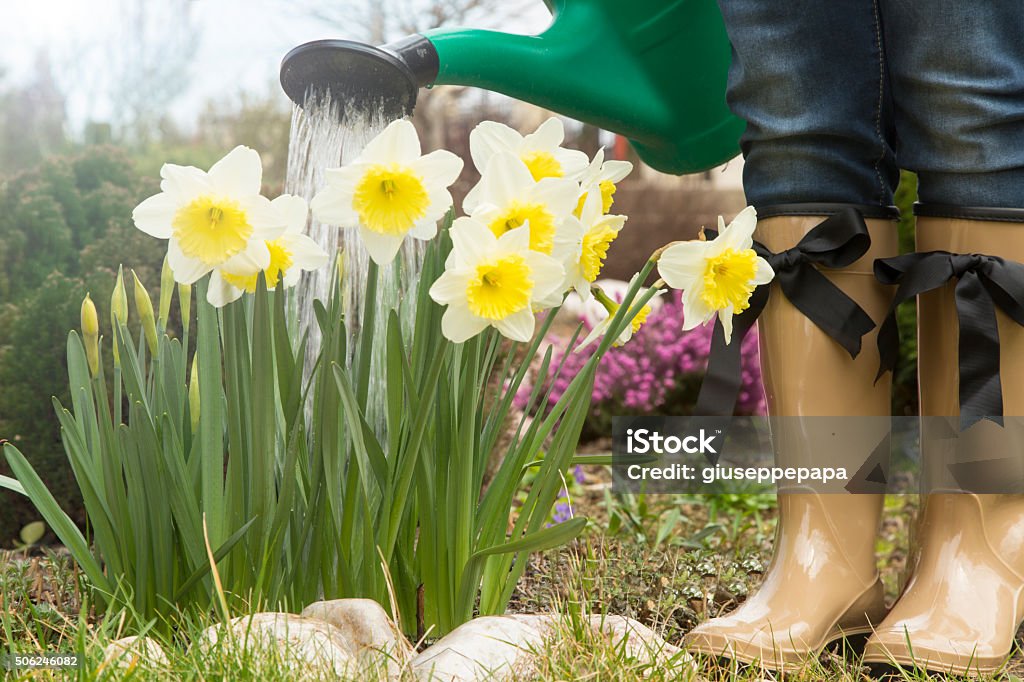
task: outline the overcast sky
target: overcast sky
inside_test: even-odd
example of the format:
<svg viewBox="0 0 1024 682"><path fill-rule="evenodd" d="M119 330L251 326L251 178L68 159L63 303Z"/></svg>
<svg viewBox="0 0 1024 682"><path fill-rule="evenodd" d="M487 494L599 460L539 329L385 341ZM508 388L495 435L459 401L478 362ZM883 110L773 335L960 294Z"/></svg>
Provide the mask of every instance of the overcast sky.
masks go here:
<svg viewBox="0 0 1024 682"><path fill-rule="evenodd" d="M281 57L293 46L311 40L330 37L352 37L305 14L293 12L283 0L191 0L191 12L199 41L189 72L189 90L172 105L172 115L184 123L208 98L244 90L261 93L276 92L286 101L276 82ZM101 94L110 88L108 62L112 41L118 40L118 31L124 30L118 15L120 0L0 0L0 70L6 72L5 84L25 81L39 52L45 49L53 62L59 80L69 94L68 112L75 124L90 118L109 119L109 104ZM546 23L547 11L540 0L522 17L520 31L539 31ZM151 2L158 12L163 0L146 0L148 9ZM343 3L355 0L324 0Z"/></svg>

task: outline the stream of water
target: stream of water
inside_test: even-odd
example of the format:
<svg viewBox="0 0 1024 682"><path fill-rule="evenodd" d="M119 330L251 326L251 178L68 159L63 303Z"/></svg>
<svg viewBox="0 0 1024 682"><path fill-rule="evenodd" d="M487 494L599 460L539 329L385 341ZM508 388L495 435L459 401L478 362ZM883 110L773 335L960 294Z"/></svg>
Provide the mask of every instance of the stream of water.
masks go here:
<svg viewBox="0 0 1024 682"><path fill-rule="evenodd" d="M319 97L293 109L285 187L286 192L310 200L325 185L325 170L351 162L367 143L389 123L381 111L342 111L343 105L324 97ZM379 437L384 438L386 406L384 371L386 326L389 310L396 309L405 292L414 292L421 268L424 241L407 239L393 263L379 269L373 351L366 418ZM369 258L356 229L343 229L311 219L307 226L307 234L331 255L338 253L343 265L342 288L346 329L352 342L348 344L350 362L358 333L361 329ZM299 330L308 330L306 357L307 374L314 363L320 348L321 336L313 311L313 300L327 300L334 270L329 267L303 274L296 299ZM414 316L413 295L401 309L402 325L409 326Z"/></svg>

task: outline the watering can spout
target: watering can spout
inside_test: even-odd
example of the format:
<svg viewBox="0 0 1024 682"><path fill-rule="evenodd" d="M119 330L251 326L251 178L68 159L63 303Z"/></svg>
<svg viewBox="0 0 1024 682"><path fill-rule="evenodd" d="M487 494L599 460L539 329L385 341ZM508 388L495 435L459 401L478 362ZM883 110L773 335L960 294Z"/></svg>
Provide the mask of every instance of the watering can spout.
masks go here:
<svg viewBox="0 0 1024 682"><path fill-rule="evenodd" d="M339 114L343 116L352 111L380 111L386 118L398 118L412 113L419 88L434 84L438 71L438 54L426 38L418 34L384 46L377 47L355 41L331 39L308 42L294 48L283 58L280 75L282 87L292 101L305 107L310 98L321 98L327 95L339 106Z"/></svg>
<svg viewBox="0 0 1024 682"><path fill-rule="evenodd" d="M650 0L638 3L619 0L548 0L554 16L550 27L539 35L519 35L475 29L437 29L377 48L347 41L318 41L294 48L282 63L281 82L290 97L300 105L311 88L326 88L335 96L360 105L375 101L390 117L411 113L419 87L441 84L473 86L499 92L626 136L644 161L658 170L677 174L700 171L719 165L736 154L743 123L730 114L725 100L725 85L731 50L715 0Z"/></svg>

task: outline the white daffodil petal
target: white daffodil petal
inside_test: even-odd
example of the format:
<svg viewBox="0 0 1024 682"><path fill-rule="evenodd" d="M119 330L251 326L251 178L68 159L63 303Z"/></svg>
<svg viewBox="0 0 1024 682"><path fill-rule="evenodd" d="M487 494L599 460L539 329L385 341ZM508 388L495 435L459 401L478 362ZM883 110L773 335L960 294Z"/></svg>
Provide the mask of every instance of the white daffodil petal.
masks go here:
<svg viewBox="0 0 1024 682"><path fill-rule="evenodd" d="M574 216L569 216L559 227L554 240L554 251L558 251L565 248L575 251L577 256L582 246L582 242L587 231L583 224Z"/></svg>
<svg viewBox="0 0 1024 682"><path fill-rule="evenodd" d="M212 166L208 174L214 191L221 195L232 196L257 195L261 191L262 175L262 166L259 154L254 150L248 147L239 145Z"/></svg>
<svg viewBox="0 0 1024 682"><path fill-rule="evenodd" d="M536 319L529 306L500 320L496 320L493 324L496 329L505 336L510 339L521 342L528 342L532 338L535 327Z"/></svg>
<svg viewBox="0 0 1024 682"><path fill-rule="evenodd" d="M176 241L172 238L168 244L168 263L174 275L175 281L181 284L193 284L214 268L205 264L201 261L184 255Z"/></svg>
<svg viewBox="0 0 1024 682"><path fill-rule="evenodd" d="M270 266L270 253L265 241L261 239L254 239L249 242L244 250L230 258L219 267L224 271L232 274L249 275L256 273Z"/></svg>
<svg viewBox="0 0 1024 682"><path fill-rule="evenodd" d="M587 188L583 206L580 212L580 220L586 226L591 226L601 218L603 211L603 200L599 186L595 185Z"/></svg>
<svg viewBox="0 0 1024 682"><path fill-rule="evenodd" d="M442 318L442 334L454 343L461 343L477 335L488 326L488 321L474 315L463 305L449 305Z"/></svg>
<svg viewBox="0 0 1024 682"><path fill-rule="evenodd" d="M421 146L415 126L407 119L398 119L389 124L384 130L369 142L360 154L356 161L363 163L396 163L405 164L411 162L420 156Z"/></svg>
<svg viewBox="0 0 1024 682"><path fill-rule="evenodd" d="M483 181L481 180L469 190L463 200L462 209L465 214L469 215L475 213L480 205L480 197L483 192Z"/></svg>
<svg viewBox="0 0 1024 682"><path fill-rule="evenodd" d="M218 270L214 270L209 283L207 294L207 301L216 308L220 308L227 304L232 302L241 297L243 291L230 284L223 278Z"/></svg>
<svg viewBox="0 0 1024 682"><path fill-rule="evenodd" d="M352 205L352 194L338 191L332 186L328 185L315 195L310 203L310 207L314 218L319 222L332 225L337 225L344 228L353 228L359 224L359 217Z"/></svg>
<svg viewBox="0 0 1024 682"><path fill-rule="evenodd" d="M590 229L607 228L619 233L627 221L627 216L610 214L601 217L592 225Z"/></svg>
<svg viewBox="0 0 1024 682"><path fill-rule="evenodd" d="M176 201L181 205L188 203L197 197L212 192L212 187L207 173L195 167L172 164L164 164L161 169L161 190L173 196Z"/></svg>
<svg viewBox="0 0 1024 682"><path fill-rule="evenodd" d="M549 151L563 143L564 139L564 127L562 121L555 117L551 117L546 120L532 133L523 136L522 151Z"/></svg>
<svg viewBox="0 0 1024 682"><path fill-rule="evenodd" d="M414 238L422 240L429 240L436 236L437 232L437 220L432 218L417 221L407 233L408 236Z"/></svg>
<svg viewBox="0 0 1024 682"><path fill-rule="evenodd" d="M756 224L756 212L753 206L748 206L736 216L714 241L717 247L716 251L720 252L730 248L737 251L748 249L752 247L752 237Z"/></svg>
<svg viewBox="0 0 1024 682"><path fill-rule="evenodd" d="M732 338L733 322L733 312L731 308L720 310L718 316L722 326L724 334L724 340L726 344L730 343Z"/></svg>
<svg viewBox="0 0 1024 682"><path fill-rule="evenodd" d="M434 301L442 305L465 299L467 284L471 273L467 270L447 270L430 287L429 294Z"/></svg>
<svg viewBox="0 0 1024 682"><path fill-rule="evenodd" d="M614 183L618 183L631 173L633 169L633 165L631 162L618 160L610 160L603 165L599 178L601 180L606 180Z"/></svg>
<svg viewBox="0 0 1024 682"><path fill-rule="evenodd" d="M354 162L346 166L337 168L329 168L324 171L325 186L334 191L351 194L355 189L366 172L373 164L359 163Z"/></svg>
<svg viewBox="0 0 1024 682"><path fill-rule="evenodd" d="M564 179L578 180L586 170L589 162L589 160L585 153L577 150L565 149L561 148L554 150L553 154L561 167Z"/></svg>
<svg viewBox="0 0 1024 682"><path fill-rule="evenodd" d="M435 223L444 216L451 208L453 204L452 196L446 187L438 187L430 190L428 194L429 205L423 218Z"/></svg>
<svg viewBox="0 0 1024 682"><path fill-rule="evenodd" d="M585 188L592 184L598 183L600 179L600 175L603 164L604 156L604 147L599 148L594 157L587 166L579 179L581 186Z"/></svg>
<svg viewBox="0 0 1024 682"><path fill-rule="evenodd" d="M600 338L606 333L611 321L611 317L606 317L593 327L586 337L581 341L579 345L575 348L573 352L578 352L591 344Z"/></svg>
<svg viewBox="0 0 1024 682"><path fill-rule="evenodd" d="M289 289L297 285L301 278L303 271L301 268L293 267L287 270L281 281L284 289Z"/></svg>
<svg viewBox="0 0 1024 682"><path fill-rule="evenodd" d="M545 296L533 298L531 308L534 312L544 310L558 306L562 304L565 294L562 286L550 292Z"/></svg>
<svg viewBox="0 0 1024 682"><path fill-rule="evenodd" d="M134 209L132 216L137 228L143 232L157 238L164 239L170 238L173 232L173 221L179 206L172 195L165 193L160 193L146 199Z"/></svg>
<svg viewBox="0 0 1024 682"><path fill-rule="evenodd" d="M450 235L452 239L454 251L467 257L467 262L475 262L486 259L489 253L495 249L499 241L489 229L482 223L470 217L460 217L454 221L450 229ZM529 235L527 230L526 239L528 244Z"/></svg>
<svg viewBox="0 0 1024 682"><path fill-rule="evenodd" d="M515 130L504 124L492 121L484 121L477 125L470 134L470 154L477 171L482 174L486 168L491 157L498 152L515 152L523 142L523 137Z"/></svg>
<svg viewBox="0 0 1024 682"><path fill-rule="evenodd" d="M249 195L239 199L239 204L245 212L247 221L253 229L253 239L273 240L284 233L286 228L286 219L272 204L267 198L260 195Z"/></svg>
<svg viewBox="0 0 1024 682"><path fill-rule="evenodd" d="M708 247L708 242L688 241L674 244L663 251L658 261L657 267L660 276L671 288L687 290L703 277Z"/></svg>
<svg viewBox="0 0 1024 682"><path fill-rule="evenodd" d="M381 234L361 227L359 233L365 247L371 258L379 265L386 265L393 261L403 242L403 235L397 235Z"/></svg>
<svg viewBox="0 0 1024 682"><path fill-rule="evenodd" d="M520 197L536 183L526 165L517 157L505 152L500 152L492 156L481 179L482 187L479 198L480 203L489 203L499 206L503 206Z"/></svg>
<svg viewBox="0 0 1024 682"><path fill-rule="evenodd" d="M456 155L446 150L438 150L427 154L413 161L409 166L423 177L428 185L438 186L446 188L455 182L462 170L464 165L462 159Z"/></svg>
<svg viewBox="0 0 1024 682"><path fill-rule="evenodd" d="M709 319L714 316L715 312L702 301L696 288L684 290L682 298L683 312L683 331L691 330L704 323Z"/></svg>
<svg viewBox="0 0 1024 682"><path fill-rule="evenodd" d="M519 227L506 232L498 238L496 248L501 254L512 253L524 253L529 250L530 238L529 224L527 223Z"/></svg>
<svg viewBox="0 0 1024 682"><path fill-rule="evenodd" d="M546 205L551 214L558 220L563 219L572 213L578 202L578 186L574 181L562 178L545 178L536 183L529 193L530 198Z"/></svg>
<svg viewBox="0 0 1024 682"><path fill-rule="evenodd" d="M756 264L756 268L755 275L752 282L757 285L762 285L770 282L775 278L775 273L768 262L764 258L758 257L755 262Z"/></svg>
<svg viewBox="0 0 1024 682"><path fill-rule="evenodd" d="M283 239L293 261L292 269L310 270L322 267L328 263L329 255L310 237L302 234L286 233Z"/></svg>
<svg viewBox="0 0 1024 682"><path fill-rule="evenodd" d="M270 202L274 209L278 211L286 228L286 232L293 233L302 233L305 229L309 212L308 205L304 198L295 195L283 194Z"/></svg>
<svg viewBox="0 0 1024 682"><path fill-rule="evenodd" d="M534 300L544 298L553 293L561 294L565 274L563 266L555 259L533 251L528 251L525 257L531 269L531 273L534 284L533 296Z"/></svg>

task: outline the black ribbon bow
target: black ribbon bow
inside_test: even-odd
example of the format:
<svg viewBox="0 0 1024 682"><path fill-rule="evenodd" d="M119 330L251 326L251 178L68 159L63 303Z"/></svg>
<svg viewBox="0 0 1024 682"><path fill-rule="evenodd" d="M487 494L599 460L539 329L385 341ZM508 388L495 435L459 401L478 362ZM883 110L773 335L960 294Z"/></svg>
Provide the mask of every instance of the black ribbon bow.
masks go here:
<svg viewBox="0 0 1024 682"><path fill-rule="evenodd" d="M1024 325L1024 264L980 254L956 254L943 251L933 251L875 260L875 276L881 283L898 285L894 300L880 329L877 340L880 356L879 377L896 366L899 350L899 336L895 312L898 305L922 293L936 289L956 278L954 294L959 327L959 393L961 428L965 429L981 419L989 419L998 424L1003 424L1003 408L1000 378L999 339L995 309L996 305L1019 324Z"/></svg>
<svg viewBox="0 0 1024 682"><path fill-rule="evenodd" d="M765 259L776 273L774 280L791 303L820 328L841 345L855 358L860 351L862 336L874 328L875 324L862 308L824 276L814 265L832 269L849 266L866 253L870 245L870 238L862 214L851 206L834 214L810 230L794 247L778 253L772 252L755 240L753 247L757 254ZM756 287L750 299L748 308L734 317L732 341L727 346L720 320L715 321L707 369L696 403L695 414L701 416L728 416L733 414L742 381L741 348L743 339L767 304L771 288L769 284ZM709 236L717 236L717 232L708 230Z"/></svg>

